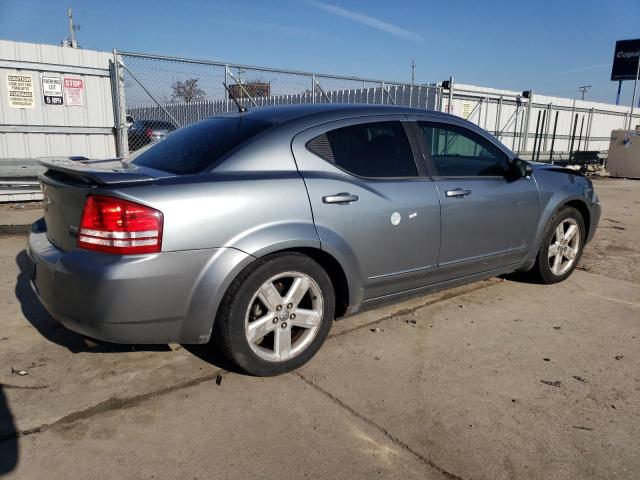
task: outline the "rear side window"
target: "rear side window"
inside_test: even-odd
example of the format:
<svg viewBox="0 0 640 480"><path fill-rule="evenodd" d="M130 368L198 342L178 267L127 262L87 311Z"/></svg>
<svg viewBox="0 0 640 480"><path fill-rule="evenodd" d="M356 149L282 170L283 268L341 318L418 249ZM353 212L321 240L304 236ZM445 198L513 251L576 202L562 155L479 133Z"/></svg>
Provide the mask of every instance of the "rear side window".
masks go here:
<svg viewBox="0 0 640 480"><path fill-rule="evenodd" d="M204 120L176 130L161 140L137 151L129 157L129 161L137 165L177 174L190 174L197 173L214 164L218 159L249 139L271 126L270 123L242 118L235 117L231 118L213 118Z"/></svg>
<svg viewBox="0 0 640 480"><path fill-rule="evenodd" d="M403 127L401 123L396 121L352 125L327 132L309 141L306 146L310 151L341 168L357 176L374 178L395 177L414 177L418 175L411 148Z"/></svg>

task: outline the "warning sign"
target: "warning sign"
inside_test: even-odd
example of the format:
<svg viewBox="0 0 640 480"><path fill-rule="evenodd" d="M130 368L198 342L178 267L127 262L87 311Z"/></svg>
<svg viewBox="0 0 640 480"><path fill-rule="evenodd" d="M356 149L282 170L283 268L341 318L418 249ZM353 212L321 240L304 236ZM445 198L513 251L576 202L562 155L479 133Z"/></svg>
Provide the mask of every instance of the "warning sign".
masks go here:
<svg viewBox="0 0 640 480"><path fill-rule="evenodd" d="M14 108L34 108L35 101L33 83L31 75L27 74L11 74L7 74L8 97L10 106Z"/></svg>
<svg viewBox="0 0 640 480"><path fill-rule="evenodd" d="M65 77L64 82L65 102L67 106L84 106L84 85L82 79Z"/></svg>
<svg viewBox="0 0 640 480"><path fill-rule="evenodd" d="M468 119L470 114L471 109L471 105L468 103L464 103L463 106L463 117L464 119Z"/></svg>
<svg viewBox="0 0 640 480"><path fill-rule="evenodd" d="M62 78L60 77L43 76L41 79L42 83L43 100L45 105L63 105L63 93Z"/></svg>

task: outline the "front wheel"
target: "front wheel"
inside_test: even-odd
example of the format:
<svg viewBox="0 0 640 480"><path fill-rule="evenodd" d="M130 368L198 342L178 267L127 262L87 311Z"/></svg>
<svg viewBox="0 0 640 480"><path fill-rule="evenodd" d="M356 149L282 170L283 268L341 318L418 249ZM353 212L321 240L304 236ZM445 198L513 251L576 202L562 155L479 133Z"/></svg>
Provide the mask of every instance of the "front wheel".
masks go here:
<svg viewBox="0 0 640 480"><path fill-rule="evenodd" d="M327 338L334 317L335 299L333 287L325 270L312 259L299 253L284 253L270 256L260 260L243 271L230 287L223 300L215 325L214 337L217 344L232 361L247 373L259 376L273 376L290 371L302 365L312 358Z"/></svg>
<svg viewBox="0 0 640 480"><path fill-rule="evenodd" d="M582 253L586 236L586 231L583 218L580 212L572 207L564 207L552 217L546 227L536 261L532 271L543 283L551 284L562 281L569 277L577 265Z"/></svg>

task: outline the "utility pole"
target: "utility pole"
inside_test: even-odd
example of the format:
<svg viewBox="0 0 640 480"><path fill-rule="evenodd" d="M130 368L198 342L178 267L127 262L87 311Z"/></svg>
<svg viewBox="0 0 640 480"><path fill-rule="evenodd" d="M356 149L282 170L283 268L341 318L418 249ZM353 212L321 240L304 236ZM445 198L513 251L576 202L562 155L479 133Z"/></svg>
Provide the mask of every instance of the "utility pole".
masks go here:
<svg viewBox="0 0 640 480"><path fill-rule="evenodd" d="M73 20L72 8L68 8L68 13L67 11L69 23L70 46L73 48L77 48L77 42L75 36L75 30Z"/></svg>
<svg viewBox="0 0 640 480"><path fill-rule="evenodd" d="M584 101L586 93L589 88L591 88L591 85L583 85L585 86L580 86L579 89L581 92L581 100Z"/></svg>
<svg viewBox="0 0 640 480"><path fill-rule="evenodd" d="M415 59L413 59L411 63L411 83L412 85L415 84Z"/></svg>
<svg viewBox="0 0 640 480"><path fill-rule="evenodd" d="M73 17L72 8L69 7L67 13L68 19L69 37L63 42L63 46L67 46L73 48L78 48L76 37L76 31L80 29L80 25L74 24Z"/></svg>

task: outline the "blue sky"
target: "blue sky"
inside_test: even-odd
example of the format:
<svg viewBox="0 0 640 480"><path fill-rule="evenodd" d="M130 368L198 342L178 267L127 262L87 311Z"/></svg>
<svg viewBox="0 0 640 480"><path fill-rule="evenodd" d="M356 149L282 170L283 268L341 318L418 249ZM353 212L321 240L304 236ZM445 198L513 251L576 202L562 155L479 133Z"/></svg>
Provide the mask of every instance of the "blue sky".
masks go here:
<svg viewBox="0 0 640 480"><path fill-rule="evenodd" d="M67 35L66 8L72 5L76 23L80 23L79 42L82 47L103 50L118 49L341 74L410 82L410 62L416 60L416 83L437 82L453 75L458 82L499 88L528 89L551 95L577 97L579 85L593 85L586 98L614 103L617 85L609 80L615 39L640 38L640 0L529 1L523 2L500 0L489 2L453 0L446 1L284 0L261 1L253 0L111 1L83 0L0 0L0 39L56 44ZM622 103L630 104L632 82L624 82Z"/></svg>

